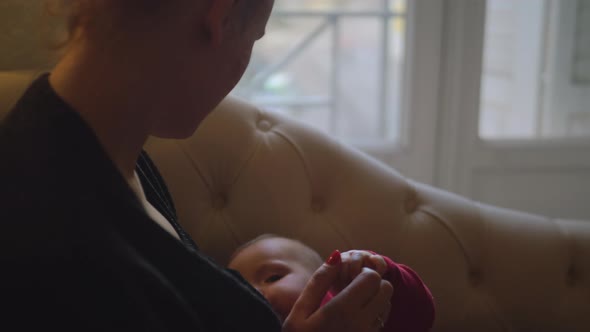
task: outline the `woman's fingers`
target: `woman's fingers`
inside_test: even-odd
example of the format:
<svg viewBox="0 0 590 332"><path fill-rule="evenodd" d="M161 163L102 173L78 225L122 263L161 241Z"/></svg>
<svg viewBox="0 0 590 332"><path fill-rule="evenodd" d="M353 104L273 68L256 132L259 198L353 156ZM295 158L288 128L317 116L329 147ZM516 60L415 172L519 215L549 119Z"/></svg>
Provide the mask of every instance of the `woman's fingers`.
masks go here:
<svg viewBox="0 0 590 332"><path fill-rule="evenodd" d="M369 268L363 268L360 274L343 290L322 308L320 310L325 318L334 318L348 322L345 326L348 328L355 327L350 331L373 331L378 324L380 318L384 323L389 310L389 300L392 294L392 287L390 283L382 280L381 276L375 271Z"/></svg>
<svg viewBox="0 0 590 332"><path fill-rule="evenodd" d="M302 319L306 319L318 310L324 297L339 277L342 264L341 261L340 253L336 251L330 257L328 262L323 264L312 276L298 299L295 303L289 317L294 315Z"/></svg>
<svg viewBox="0 0 590 332"><path fill-rule="evenodd" d="M371 269L367 268L363 268L360 274L346 287L335 297L328 303L328 305L341 307L340 306L349 308L351 313L363 308L376 296L379 291L381 280L382 280L378 273Z"/></svg>
<svg viewBox="0 0 590 332"><path fill-rule="evenodd" d="M344 286L348 284L358 275L359 275L363 267L368 267L372 268L377 267L371 259L371 256L378 256L371 253L367 251L361 250L351 250L342 254L343 269L342 272L342 281ZM381 272L380 271L376 269L377 272Z"/></svg>
<svg viewBox="0 0 590 332"><path fill-rule="evenodd" d="M350 281L355 278L355 277L361 273L362 269L365 265L364 263L366 252L360 251L353 251L351 257L351 267L350 272L351 272L349 276L350 277L349 281Z"/></svg>
<svg viewBox="0 0 590 332"><path fill-rule="evenodd" d="M378 273L382 276L387 272L387 264L385 260L382 256L374 254L368 258L371 264Z"/></svg>
<svg viewBox="0 0 590 332"><path fill-rule="evenodd" d="M321 308L320 305L332 282L338 278L342 264L332 265L324 264L314 274L301 295L283 326L283 331L337 331L342 332L377 331L381 324L378 319L385 321L389 308L389 299L392 293L392 286L387 282L382 280L380 275L371 268L362 268L361 272L348 286Z"/></svg>
<svg viewBox="0 0 590 332"><path fill-rule="evenodd" d="M363 310L364 312L364 316L367 317L369 324L381 325L381 323L385 324L388 320L391 307L391 303L390 301L394 291L393 286L389 282L385 280L381 280L379 287L379 291L373 299L367 304Z"/></svg>

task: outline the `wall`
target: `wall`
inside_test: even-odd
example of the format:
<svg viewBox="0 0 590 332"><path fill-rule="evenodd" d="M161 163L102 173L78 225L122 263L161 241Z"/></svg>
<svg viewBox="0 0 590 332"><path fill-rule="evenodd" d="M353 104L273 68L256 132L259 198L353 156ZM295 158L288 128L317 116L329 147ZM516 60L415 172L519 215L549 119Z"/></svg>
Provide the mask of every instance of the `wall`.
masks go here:
<svg viewBox="0 0 590 332"><path fill-rule="evenodd" d="M46 68L50 66L55 56L55 52L50 45L56 40L57 30L57 20L46 13L44 7L44 0L0 0L0 71L10 70L33 69L39 69Z"/></svg>

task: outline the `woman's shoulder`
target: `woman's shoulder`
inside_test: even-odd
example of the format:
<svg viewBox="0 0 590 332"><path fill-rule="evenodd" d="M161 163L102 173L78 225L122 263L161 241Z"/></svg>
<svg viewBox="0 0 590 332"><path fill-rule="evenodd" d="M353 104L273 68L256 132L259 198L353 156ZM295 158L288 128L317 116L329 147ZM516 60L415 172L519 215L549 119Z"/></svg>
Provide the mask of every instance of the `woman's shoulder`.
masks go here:
<svg viewBox="0 0 590 332"><path fill-rule="evenodd" d="M104 181L108 177L115 179L116 175L91 131L74 111L70 109L53 91L49 85L48 78L45 74L37 79L27 90L0 125L0 155L3 159L0 163L0 225L4 230L12 228L13 232L6 233L18 237L26 237L17 231L31 232L36 229L39 234L45 231L52 232L51 227L55 228L55 236L62 235L66 236L68 232L57 232L62 227L67 230L67 223L74 223L72 216L77 215L82 206L78 202L91 200L96 188L94 184Z"/></svg>
<svg viewBox="0 0 590 332"><path fill-rule="evenodd" d="M79 115L60 98L51 87L49 83L48 74L44 74L34 81L28 88L12 109L0 123L0 154L8 160L8 155L15 165L22 166L26 162L38 162L48 161L53 157L58 156L63 151L71 150L75 146L79 146L89 143L96 143L92 132ZM61 159L54 159L52 161L60 161Z"/></svg>

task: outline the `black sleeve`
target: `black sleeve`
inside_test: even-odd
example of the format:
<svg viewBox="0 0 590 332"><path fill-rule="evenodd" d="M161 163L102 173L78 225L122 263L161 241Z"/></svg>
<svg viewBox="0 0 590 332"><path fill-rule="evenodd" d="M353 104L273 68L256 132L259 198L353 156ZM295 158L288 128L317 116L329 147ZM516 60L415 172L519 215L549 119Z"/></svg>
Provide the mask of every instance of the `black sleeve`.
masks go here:
<svg viewBox="0 0 590 332"><path fill-rule="evenodd" d="M50 257L43 254L38 257L22 257L17 261L5 262L1 290L3 304L10 306L2 308L2 325L13 331L153 331L157 332L172 331L202 331L200 320L196 314L171 285L153 268L130 248L112 237L104 246L96 246L79 249L69 255L54 255Z"/></svg>

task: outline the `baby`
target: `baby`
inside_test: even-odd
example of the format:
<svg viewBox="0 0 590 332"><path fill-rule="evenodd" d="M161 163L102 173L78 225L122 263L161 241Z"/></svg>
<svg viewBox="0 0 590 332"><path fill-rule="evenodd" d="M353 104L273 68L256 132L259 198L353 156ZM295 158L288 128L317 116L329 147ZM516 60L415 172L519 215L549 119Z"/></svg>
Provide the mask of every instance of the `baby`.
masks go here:
<svg viewBox="0 0 590 332"><path fill-rule="evenodd" d="M237 271L266 298L282 320L286 319L313 273L322 265L323 261L317 252L301 242L271 234L265 234L254 239L237 249L231 258L228 267ZM385 331L429 331L434 321L434 305L432 295L416 273L406 266L394 262L388 258L369 251L353 250L341 254L342 269L339 284L333 289L341 289L359 274L364 267L372 268L393 285L394 290L391 300L391 309L386 322L381 322ZM331 290L324 299L323 304L329 301L335 294Z"/></svg>

